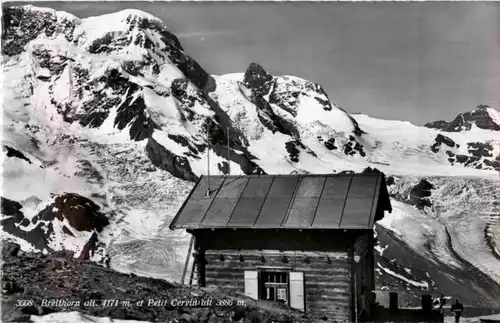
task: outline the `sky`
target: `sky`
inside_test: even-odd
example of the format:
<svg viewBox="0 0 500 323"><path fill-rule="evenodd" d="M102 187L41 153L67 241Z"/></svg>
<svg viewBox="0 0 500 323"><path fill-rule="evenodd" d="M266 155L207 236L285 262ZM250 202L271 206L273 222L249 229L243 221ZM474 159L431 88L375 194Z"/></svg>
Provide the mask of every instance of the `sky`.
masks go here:
<svg viewBox="0 0 500 323"><path fill-rule="evenodd" d="M472 110L480 104L486 104L500 111L500 2L378 2L232 2L65 2L39 2L35 4L69 12L81 18L103 14L129 8L140 9L161 18L178 37L187 53L211 74L244 72L251 62L257 62L273 75L295 75L321 84L333 102L351 113L365 113L379 118L405 120L418 124L436 120L452 120L458 113Z"/></svg>

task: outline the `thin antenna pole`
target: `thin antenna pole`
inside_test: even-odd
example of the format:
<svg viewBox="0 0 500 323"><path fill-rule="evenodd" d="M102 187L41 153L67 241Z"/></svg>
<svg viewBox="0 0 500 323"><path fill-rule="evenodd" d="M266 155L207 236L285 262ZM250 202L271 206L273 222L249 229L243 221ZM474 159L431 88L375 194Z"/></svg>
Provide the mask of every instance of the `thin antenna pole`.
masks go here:
<svg viewBox="0 0 500 323"><path fill-rule="evenodd" d="M230 135L230 131L228 126L227 131L227 154L228 170L228 175L230 175L230 140L229 142Z"/></svg>
<svg viewBox="0 0 500 323"><path fill-rule="evenodd" d="M207 180L208 182L206 195L209 196L210 196L210 152L209 154L210 146L210 134L209 136L210 128L210 123L207 123Z"/></svg>

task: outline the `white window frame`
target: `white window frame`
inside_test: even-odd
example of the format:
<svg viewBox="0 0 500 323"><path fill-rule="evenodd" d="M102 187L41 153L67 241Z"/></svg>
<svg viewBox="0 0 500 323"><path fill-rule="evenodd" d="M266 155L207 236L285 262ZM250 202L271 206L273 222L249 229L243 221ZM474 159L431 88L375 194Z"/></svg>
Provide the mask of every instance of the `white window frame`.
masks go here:
<svg viewBox="0 0 500 323"><path fill-rule="evenodd" d="M261 294L264 283L262 279L264 272L271 273L287 272L287 305L295 309L305 312L305 292L304 273L299 271L294 271L290 268L276 267L260 267L255 270L246 270L244 274L245 286L245 295L257 300L262 299ZM277 286L282 285L279 282Z"/></svg>

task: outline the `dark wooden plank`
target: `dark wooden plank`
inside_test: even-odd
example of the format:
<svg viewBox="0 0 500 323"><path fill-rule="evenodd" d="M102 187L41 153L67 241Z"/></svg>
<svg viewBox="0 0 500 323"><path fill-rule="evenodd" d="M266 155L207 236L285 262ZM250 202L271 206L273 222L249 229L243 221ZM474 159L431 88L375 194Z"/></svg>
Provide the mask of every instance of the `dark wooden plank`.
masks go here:
<svg viewBox="0 0 500 323"><path fill-rule="evenodd" d="M314 315L318 315L325 316L329 319L339 320L343 320L345 322L350 322L349 318L350 316L350 307L340 303L331 302L321 303L316 303L313 301L306 301L307 312Z"/></svg>
<svg viewBox="0 0 500 323"><path fill-rule="evenodd" d="M238 273L234 273L220 272L217 268L211 267L213 268L207 268L206 271L206 275L207 279L228 279L235 282L235 283L239 281L244 281L244 271L246 271L242 269L240 270L236 270L234 271Z"/></svg>
<svg viewBox="0 0 500 323"><path fill-rule="evenodd" d="M279 267L284 265L284 263L277 259L273 261L272 259L266 258L264 263L259 260L249 261L247 260L243 262L236 261L232 262L226 261L222 262L216 259L210 260L207 259L208 263L207 265L217 266L231 268L235 270L244 270L255 269L259 266L275 266Z"/></svg>
<svg viewBox="0 0 500 323"><path fill-rule="evenodd" d="M208 260L207 269L212 268L216 268L219 272L226 273L230 275L237 275L236 270L242 270L246 268L250 269L254 266L261 266L260 261L248 262L249 261L240 262L237 260L228 260L226 257L224 261L217 259L212 259ZM344 276L350 273L348 269L341 268L337 268L334 266L324 269L320 269L314 268L313 269L314 265L309 268L303 268L290 266L290 268L296 271L301 271L306 274L308 279L323 279L327 281L331 281L335 279L340 276ZM275 265L280 265L284 267L289 264L282 263L280 262ZM232 262L236 262L238 264L233 264Z"/></svg>
<svg viewBox="0 0 500 323"><path fill-rule="evenodd" d="M310 313L311 315L324 316L329 320L333 320L343 322L350 322L350 308L345 308L341 306L337 306L330 304L329 306L327 305L313 306L311 303L309 307L308 305L307 313Z"/></svg>
<svg viewBox="0 0 500 323"><path fill-rule="evenodd" d="M337 300L339 301L324 299L317 299L309 298L311 299L306 299L306 303L308 303L308 308L312 308L319 309L323 308L334 311L342 311L350 308L350 305L344 300Z"/></svg>
<svg viewBox="0 0 500 323"><path fill-rule="evenodd" d="M246 267L248 263L254 266L288 266L300 271L307 270L314 272L330 271L335 272L345 272L349 270L346 264L339 262L328 263L323 261L311 261L310 263L306 263L302 258L298 259L288 257L285 259L289 262L283 262L281 257L264 256L265 263L261 262L260 256L243 256L244 260L242 263L235 256L231 262L230 258L224 255L225 261L221 261L218 256L210 257L206 256L206 258L209 263L221 263L221 266L228 266L233 262L235 262L234 266L239 267Z"/></svg>
<svg viewBox="0 0 500 323"><path fill-rule="evenodd" d="M296 270L293 271L303 272L308 283L334 288L346 288L350 286L350 281L346 280L346 273L337 273L330 275L313 275L310 271ZM237 277L240 275L236 273L221 272L220 267L211 266L207 266L206 273L211 272L215 275L221 275L229 277ZM257 268L250 266L246 267L238 266L231 266L232 270L235 272L242 272L246 270L256 270Z"/></svg>
<svg viewBox="0 0 500 323"><path fill-rule="evenodd" d="M234 283L236 282L229 282L226 280L211 280L207 279L206 283L207 287L211 287L211 286L219 288L228 291L245 294L244 293L244 281L242 281L237 284Z"/></svg>
<svg viewBox="0 0 500 323"><path fill-rule="evenodd" d="M333 313L337 312L338 313L344 313L344 311L350 311L350 304L343 300L341 301L330 300L310 299L306 299L306 304L308 304L308 308L312 310L319 310L324 309L329 311Z"/></svg>
<svg viewBox="0 0 500 323"><path fill-rule="evenodd" d="M331 313L333 315L349 315L350 310L350 306L343 303L323 302L317 303L308 301L306 299L306 304L308 304L307 306L310 311L323 311Z"/></svg>
<svg viewBox="0 0 500 323"><path fill-rule="evenodd" d="M343 301L348 302L350 295L349 288L325 288L324 286L311 284L312 283L306 283L305 286L307 297L314 298L321 300Z"/></svg>
<svg viewBox="0 0 500 323"><path fill-rule="evenodd" d="M350 308L339 304L332 304L328 305L326 304L316 305L306 301L307 313L310 313L311 315L324 316L331 320L341 320L341 322L350 322L349 318L350 314Z"/></svg>
<svg viewBox="0 0 500 323"><path fill-rule="evenodd" d="M207 287L216 287L220 289L225 291L238 293L239 292L243 295L242 289L244 289L244 285L243 284L241 288L236 288L229 284L220 285L222 284L219 282L215 282L208 284L207 282Z"/></svg>
<svg viewBox="0 0 500 323"><path fill-rule="evenodd" d="M245 284L244 280L244 276L235 277L229 276L218 276L217 277L215 273L211 273L206 275L206 281L207 285L215 285L215 286L227 289L231 289L234 291L244 293L244 288Z"/></svg>
<svg viewBox="0 0 500 323"><path fill-rule="evenodd" d="M307 257L309 263L306 262L304 257L299 255L297 257L286 255L287 262L283 262L282 254L262 254L264 258L265 262L261 261L260 254L248 254L242 255L244 261L240 262L240 258L238 253L234 253L230 254L222 252L207 252L205 256L209 266L213 264L216 264L221 267L227 267L244 268L250 266L269 266L290 267L300 271L308 271L312 273L321 274L322 272L329 273L345 273L349 271L349 265L346 259L331 259L329 263L325 257ZM223 255L224 261L219 260L220 255Z"/></svg>
<svg viewBox="0 0 500 323"><path fill-rule="evenodd" d="M343 272L348 271L348 268L344 267L344 263L329 263L317 261L311 261L311 263L307 264L306 264L302 261L297 261L294 267L297 270L308 270L312 272L310 273L316 272L329 271L327 270L337 271L342 270Z"/></svg>
<svg viewBox="0 0 500 323"><path fill-rule="evenodd" d="M350 282L346 279L345 275L341 275L343 276L337 276L336 279L325 280L309 281L308 280L308 284L317 288L326 288L324 287L331 288L345 288L349 286L350 286Z"/></svg>
<svg viewBox="0 0 500 323"><path fill-rule="evenodd" d="M208 278L217 279L221 278L222 279L230 279L235 281L237 280L244 279L244 270L235 270L233 273L229 272L222 272L213 267L211 268L206 270L206 276L208 280Z"/></svg>
<svg viewBox="0 0 500 323"><path fill-rule="evenodd" d="M332 312L338 312L342 313L346 310L349 311L350 307L348 300L342 299L343 300L329 299L324 299L308 298L306 297L305 301L307 305L308 309L312 310L317 309L327 309Z"/></svg>
<svg viewBox="0 0 500 323"><path fill-rule="evenodd" d="M324 281L328 283L332 283L332 286L335 286L341 288L348 286L351 283L344 278L344 277L348 275L347 271L334 270L330 271L325 270L321 271L307 271L296 269L295 270L304 272L307 277L307 281Z"/></svg>
<svg viewBox="0 0 500 323"><path fill-rule="evenodd" d="M240 249L243 251L247 249L266 249L295 250L345 252L354 242L356 235L353 231L326 230L322 231L318 230L305 230L301 231L288 229L284 230L266 229L240 229L234 230L229 228L213 230L207 229L193 231L197 241L202 245L208 249Z"/></svg>

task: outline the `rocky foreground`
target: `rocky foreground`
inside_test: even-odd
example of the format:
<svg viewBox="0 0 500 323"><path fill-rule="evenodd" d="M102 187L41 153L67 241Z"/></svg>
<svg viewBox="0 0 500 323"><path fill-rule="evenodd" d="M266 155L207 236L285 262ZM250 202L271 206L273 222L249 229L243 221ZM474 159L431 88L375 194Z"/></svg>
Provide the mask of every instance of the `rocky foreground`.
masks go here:
<svg viewBox="0 0 500 323"><path fill-rule="evenodd" d="M38 253L26 253L20 250L19 245L9 242L4 242L2 248L3 253L2 272L2 322L29 322L31 315L44 315L56 312L77 312L95 316L155 322L301 322L324 321L318 318L309 317L278 304L253 300L240 295L228 294L221 290L191 288L161 280L118 273L85 260L73 258L71 254L61 252L45 255ZM232 302L236 305L225 306Z"/></svg>

